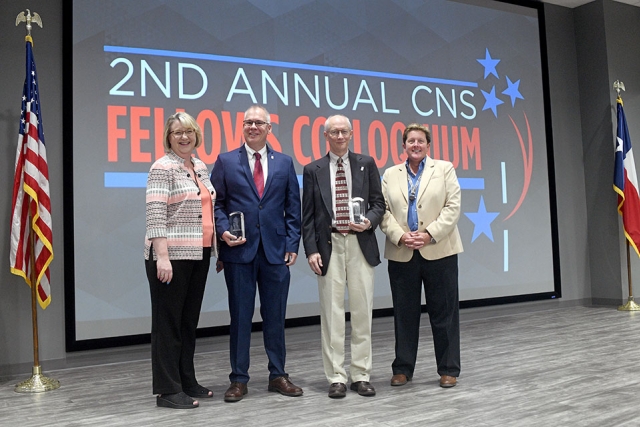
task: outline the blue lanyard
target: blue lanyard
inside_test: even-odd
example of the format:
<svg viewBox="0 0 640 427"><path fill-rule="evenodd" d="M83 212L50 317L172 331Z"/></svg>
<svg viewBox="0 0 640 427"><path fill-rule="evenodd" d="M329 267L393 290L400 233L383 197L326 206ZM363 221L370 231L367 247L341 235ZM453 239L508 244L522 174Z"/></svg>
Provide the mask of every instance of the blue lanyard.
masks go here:
<svg viewBox="0 0 640 427"><path fill-rule="evenodd" d="M411 170L409 165L407 165L407 176L409 187L409 200L413 202L416 198L416 193L420 183L421 176L424 171L424 167L420 168L417 176L416 174L415 180L412 179L411 174Z"/></svg>

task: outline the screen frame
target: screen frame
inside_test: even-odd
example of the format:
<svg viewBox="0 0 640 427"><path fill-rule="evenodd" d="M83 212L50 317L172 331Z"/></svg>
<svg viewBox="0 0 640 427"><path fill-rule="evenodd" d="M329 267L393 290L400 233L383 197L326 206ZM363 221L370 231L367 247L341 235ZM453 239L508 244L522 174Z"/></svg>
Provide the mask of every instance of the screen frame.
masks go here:
<svg viewBox="0 0 640 427"><path fill-rule="evenodd" d="M64 263L65 337L66 351L71 352L95 349L143 344L150 343L150 333L91 339L78 339L76 335L75 254L73 170L73 37L73 2L63 2L63 134L64 138L63 155L63 167ZM537 13L541 61L541 68L546 139L547 166L549 189L549 199L554 290L549 292L460 301L460 308L478 307L562 298L559 250L557 200L553 146L552 117L550 104L548 61L545 25L544 3L529 1L497 1L493 2L509 4L531 8ZM290 318L285 323L286 327L313 325L321 323L319 315ZM229 325L198 328L197 337L224 335L229 334ZM384 317L393 315L393 307L374 309L373 317ZM481 0L465 0L460 3L478 4L485 7L492 2ZM260 321L253 324L253 331L260 331L262 326Z"/></svg>

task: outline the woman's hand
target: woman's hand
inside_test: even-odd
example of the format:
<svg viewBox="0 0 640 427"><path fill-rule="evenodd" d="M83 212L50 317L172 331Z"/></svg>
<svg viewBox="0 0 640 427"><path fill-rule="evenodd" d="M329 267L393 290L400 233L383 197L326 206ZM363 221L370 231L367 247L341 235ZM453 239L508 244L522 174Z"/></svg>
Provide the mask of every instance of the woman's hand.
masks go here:
<svg viewBox="0 0 640 427"><path fill-rule="evenodd" d="M169 258L168 251L167 239L163 237L164 238L156 238L152 239L153 249L156 255L156 260L157 277L161 282L169 284L173 276L172 266Z"/></svg>
<svg viewBox="0 0 640 427"><path fill-rule="evenodd" d="M158 257L157 262L157 277L161 282L169 284L172 279L173 275L172 266L170 261L168 257Z"/></svg>
<svg viewBox="0 0 640 427"><path fill-rule="evenodd" d="M427 233L419 232L407 232L403 234L400 240L400 244L405 246L410 249L414 250L416 249L420 249L424 246L430 241L430 237Z"/></svg>

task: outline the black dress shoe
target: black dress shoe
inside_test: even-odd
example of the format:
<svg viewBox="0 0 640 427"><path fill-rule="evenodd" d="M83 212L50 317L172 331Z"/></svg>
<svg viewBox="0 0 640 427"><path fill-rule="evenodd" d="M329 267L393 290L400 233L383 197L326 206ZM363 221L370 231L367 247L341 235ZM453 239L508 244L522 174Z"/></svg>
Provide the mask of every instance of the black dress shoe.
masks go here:
<svg viewBox="0 0 640 427"><path fill-rule="evenodd" d="M350 390L357 391L359 395L364 396L375 396L376 392L372 384L367 381L359 381L351 383Z"/></svg>
<svg viewBox="0 0 640 427"><path fill-rule="evenodd" d="M345 384L343 383L332 383L329 388L328 397L331 398L344 398L346 395L346 391L347 389Z"/></svg>

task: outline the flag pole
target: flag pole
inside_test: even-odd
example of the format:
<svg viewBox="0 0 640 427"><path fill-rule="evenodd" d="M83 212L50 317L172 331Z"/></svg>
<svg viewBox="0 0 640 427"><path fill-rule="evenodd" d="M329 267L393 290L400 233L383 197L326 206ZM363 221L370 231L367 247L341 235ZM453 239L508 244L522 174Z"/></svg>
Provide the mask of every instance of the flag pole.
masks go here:
<svg viewBox="0 0 640 427"><path fill-rule="evenodd" d="M38 326L37 309L37 291L38 283L36 269L35 252L36 250L33 225L37 221L30 210L28 225L29 223L30 271L31 302L34 360L34 364L32 368L32 376L27 380L21 382L16 385L14 391L21 393L34 393L55 390L61 386L58 380L49 378L43 375L39 360ZM27 13L21 12L16 19L16 26L22 22L26 22L27 35L24 41L32 43L31 31L32 27L32 22L42 27L42 22L40 17L36 12L32 15L28 8Z"/></svg>
<svg viewBox="0 0 640 427"><path fill-rule="evenodd" d="M628 280L629 296L626 304L619 306L618 309L620 311L640 311L640 306L634 300L632 286L632 281L630 259L630 245L628 241L626 241L627 266L628 274Z"/></svg>
<svg viewBox="0 0 640 427"><path fill-rule="evenodd" d="M35 260L35 244L33 236L34 232L32 227L30 227L29 236L30 245L32 249L30 257L31 301L33 338L34 361L32 369L32 376L28 379L19 383L15 387L15 391L21 393L34 393L54 390L60 387L59 381L42 375L42 370L39 361L38 327L37 306L37 282Z"/></svg>
<svg viewBox="0 0 640 427"><path fill-rule="evenodd" d="M630 255L630 244L628 239L626 235L626 229L625 231L626 252L626 256L628 279L628 286L629 294L628 298L627 303L618 307L618 311L640 311L640 306L634 300L633 294L632 277ZM621 92L626 90L623 82L616 80L613 85L613 89L617 92L617 102L622 106L622 101ZM619 137L621 135L616 135Z"/></svg>

